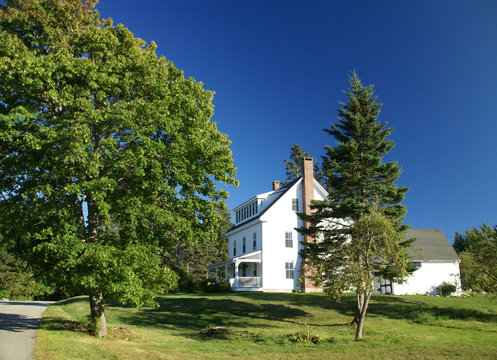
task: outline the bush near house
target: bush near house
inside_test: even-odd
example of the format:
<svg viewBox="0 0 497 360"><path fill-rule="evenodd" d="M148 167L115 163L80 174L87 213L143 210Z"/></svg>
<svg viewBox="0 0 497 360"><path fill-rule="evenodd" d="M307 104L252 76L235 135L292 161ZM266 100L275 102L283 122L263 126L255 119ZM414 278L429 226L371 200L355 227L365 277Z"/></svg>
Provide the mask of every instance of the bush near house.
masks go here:
<svg viewBox="0 0 497 360"><path fill-rule="evenodd" d="M451 283L446 282L442 282L438 289L440 297L441 296L449 296L454 293L457 289L456 285Z"/></svg>
<svg viewBox="0 0 497 360"><path fill-rule="evenodd" d="M228 281L222 280L216 281L212 279L205 279L202 283L202 288L205 293L218 293L229 292L231 291L230 282Z"/></svg>

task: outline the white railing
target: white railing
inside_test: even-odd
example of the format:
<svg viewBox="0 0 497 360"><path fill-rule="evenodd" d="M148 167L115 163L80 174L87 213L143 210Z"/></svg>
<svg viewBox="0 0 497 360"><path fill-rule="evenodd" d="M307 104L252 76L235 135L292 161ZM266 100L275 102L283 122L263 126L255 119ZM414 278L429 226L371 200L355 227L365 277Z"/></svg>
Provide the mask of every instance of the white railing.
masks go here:
<svg viewBox="0 0 497 360"><path fill-rule="evenodd" d="M236 287L241 288L254 288L261 287L262 285L261 277L238 277L238 280L236 284Z"/></svg>

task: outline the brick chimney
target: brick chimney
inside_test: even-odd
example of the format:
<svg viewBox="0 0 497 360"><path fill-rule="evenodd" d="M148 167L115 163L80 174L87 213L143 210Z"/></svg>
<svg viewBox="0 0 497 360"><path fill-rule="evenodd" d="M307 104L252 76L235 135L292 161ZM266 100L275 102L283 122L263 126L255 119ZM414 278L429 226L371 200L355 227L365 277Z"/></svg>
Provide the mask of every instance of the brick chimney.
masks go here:
<svg viewBox="0 0 497 360"><path fill-rule="evenodd" d="M301 170L303 179L302 182L302 193L303 209L303 213L310 216L311 212L310 205L312 200L314 200L314 188L313 165L313 158L303 158L301 165ZM323 290L320 288L316 288L313 282L308 276L313 272L307 268L302 285L302 290L305 292L320 292ZM304 235L304 242L312 243L316 240L310 235ZM308 228L310 224L306 221L304 221L304 227Z"/></svg>
<svg viewBox="0 0 497 360"><path fill-rule="evenodd" d="M275 180L275 181L272 182L272 187L273 191L279 190L280 188L280 181Z"/></svg>
<svg viewBox="0 0 497 360"><path fill-rule="evenodd" d="M301 165L301 172L303 177L302 186L302 191L303 211L305 215L311 215L310 204L313 199L314 192L313 175L313 158L303 158ZM305 224L306 228L309 224Z"/></svg>

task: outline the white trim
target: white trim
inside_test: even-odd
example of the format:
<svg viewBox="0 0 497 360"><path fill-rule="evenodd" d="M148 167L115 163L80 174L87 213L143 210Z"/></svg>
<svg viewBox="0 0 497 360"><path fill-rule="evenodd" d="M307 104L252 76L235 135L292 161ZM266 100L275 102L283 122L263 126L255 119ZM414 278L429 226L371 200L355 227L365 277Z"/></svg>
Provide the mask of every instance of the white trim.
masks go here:
<svg viewBox="0 0 497 360"><path fill-rule="evenodd" d="M251 226L259 222L266 222L259 219L261 218L254 218L253 221L247 220L249 222L243 225L225 233L225 236L228 236L233 235L241 231L246 229L246 228Z"/></svg>

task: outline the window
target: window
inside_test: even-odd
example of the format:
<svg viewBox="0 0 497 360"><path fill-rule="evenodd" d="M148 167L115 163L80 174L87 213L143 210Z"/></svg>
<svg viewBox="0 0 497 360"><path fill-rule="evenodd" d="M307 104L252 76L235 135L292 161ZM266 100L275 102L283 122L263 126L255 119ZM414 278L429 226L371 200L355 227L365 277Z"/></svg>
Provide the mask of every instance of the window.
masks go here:
<svg viewBox="0 0 497 360"><path fill-rule="evenodd" d="M236 240L234 240L233 243L233 256L236 256L236 251L237 253L236 248Z"/></svg>
<svg viewBox="0 0 497 360"><path fill-rule="evenodd" d="M422 267L421 266L421 262L412 262L414 263L412 264L418 268Z"/></svg>
<svg viewBox="0 0 497 360"><path fill-rule="evenodd" d="M293 236L292 232L285 232L285 247L289 248L293 248Z"/></svg>
<svg viewBox="0 0 497 360"><path fill-rule="evenodd" d="M294 198L293 200L292 198L292 210L297 212L299 211L299 207L298 198Z"/></svg>
<svg viewBox="0 0 497 360"><path fill-rule="evenodd" d="M287 279L293 279L294 277L294 271L293 261L291 262L285 262L286 278Z"/></svg>
<svg viewBox="0 0 497 360"><path fill-rule="evenodd" d="M242 253L245 253L246 251L246 239L247 238L243 237L242 249Z"/></svg>
<svg viewBox="0 0 497 360"><path fill-rule="evenodd" d="M257 277L257 263L253 263L253 277Z"/></svg>
<svg viewBox="0 0 497 360"><path fill-rule="evenodd" d="M255 250L257 245L256 234L257 233L253 233L253 250Z"/></svg>

